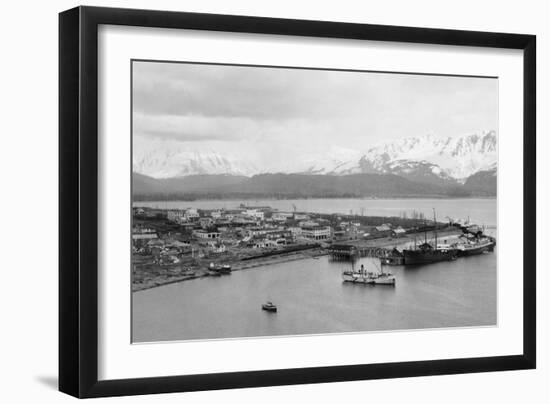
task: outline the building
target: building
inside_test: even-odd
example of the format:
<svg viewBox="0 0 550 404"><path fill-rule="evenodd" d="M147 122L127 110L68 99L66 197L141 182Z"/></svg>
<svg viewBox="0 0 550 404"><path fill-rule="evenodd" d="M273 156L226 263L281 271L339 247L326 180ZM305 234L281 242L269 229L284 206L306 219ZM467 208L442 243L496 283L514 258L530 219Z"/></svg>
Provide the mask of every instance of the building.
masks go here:
<svg viewBox="0 0 550 404"><path fill-rule="evenodd" d="M167 213L167 219L171 221L176 223L180 223L184 221L186 221L185 216L185 212L181 210L169 210Z"/></svg>
<svg viewBox="0 0 550 404"><path fill-rule="evenodd" d="M200 239L217 239L220 237L220 233L216 231L196 230L194 230L192 234L196 237Z"/></svg>
<svg viewBox="0 0 550 404"><path fill-rule="evenodd" d="M406 230L400 226L392 230L392 236L397 237L402 237L406 235Z"/></svg>
<svg viewBox="0 0 550 404"><path fill-rule="evenodd" d="M287 230L291 232L291 233L294 238L302 236L302 228L300 227L288 227Z"/></svg>
<svg viewBox="0 0 550 404"><path fill-rule="evenodd" d="M263 211L262 210L254 209L246 209L244 213L246 216L251 217L258 220L264 220L264 218L265 216Z"/></svg>
<svg viewBox="0 0 550 404"><path fill-rule="evenodd" d="M185 211L184 216L186 221L192 221L190 220L198 219L200 215L199 214L197 210L198 209L190 208Z"/></svg>
<svg viewBox="0 0 550 404"><path fill-rule="evenodd" d="M145 212L143 208L138 207L134 207L133 210L133 215L136 216L143 216Z"/></svg>
<svg viewBox="0 0 550 404"><path fill-rule="evenodd" d="M147 232L143 233L139 232L140 233L133 233L132 236L132 240L134 247L139 248L143 247L148 244L149 241L158 239L158 237L156 233Z"/></svg>
<svg viewBox="0 0 550 404"><path fill-rule="evenodd" d="M332 232L331 227L327 226L303 226L302 229L302 236L311 240L329 240L332 236Z"/></svg>
<svg viewBox="0 0 550 404"><path fill-rule="evenodd" d="M315 227L319 225L316 221L306 220L307 221L302 221L298 223L299 226L303 228L306 227Z"/></svg>
<svg viewBox="0 0 550 404"><path fill-rule="evenodd" d="M272 220L278 222L284 222L288 219L292 218L293 214L292 213L284 212L274 212L272 215Z"/></svg>
<svg viewBox="0 0 550 404"><path fill-rule="evenodd" d="M263 236L267 234L267 229L266 229L263 227L248 227L245 232L247 236L254 237Z"/></svg>
<svg viewBox="0 0 550 404"><path fill-rule="evenodd" d="M392 231L390 225L386 224L382 224L384 225L376 226L375 228L376 232L375 233L376 237L388 237L392 235Z"/></svg>
<svg viewBox="0 0 550 404"><path fill-rule="evenodd" d="M379 226L377 226L375 227L378 232L387 232L391 230L390 226L387 224L383 224Z"/></svg>
<svg viewBox="0 0 550 404"><path fill-rule="evenodd" d="M215 210L210 213L212 214L210 214L213 219L220 219L222 216L222 212L219 210Z"/></svg>
<svg viewBox="0 0 550 404"><path fill-rule="evenodd" d="M201 217L200 219L199 217L199 222L200 226L204 229L206 229L213 225L214 221L214 219L210 217Z"/></svg>
<svg viewBox="0 0 550 404"><path fill-rule="evenodd" d="M212 252L217 254L226 252L226 248L225 244L218 242L209 242L208 245L209 250Z"/></svg>
<svg viewBox="0 0 550 404"><path fill-rule="evenodd" d="M288 239L292 238L292 234L289 230L281 229L269 229L265 235L267 239L275 240L284 239Z"/></svg>
<svg viewBox="0 0 550 404"><path fill-rule="evenodd" d="M277 242L273 240L264 239L262 240L255 240L253 243L252 247L255 248L273 248L278 246Z"/></svg>

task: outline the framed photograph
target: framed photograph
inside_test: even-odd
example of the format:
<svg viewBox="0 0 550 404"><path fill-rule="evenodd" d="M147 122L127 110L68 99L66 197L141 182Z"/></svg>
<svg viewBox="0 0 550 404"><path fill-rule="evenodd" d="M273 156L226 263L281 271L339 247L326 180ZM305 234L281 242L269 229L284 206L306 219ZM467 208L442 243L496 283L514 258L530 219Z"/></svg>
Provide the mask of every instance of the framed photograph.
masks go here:
<svg viewBox="0 0 550 404"><path fill-rule="evenodd" d="M535 69L536 37L527 35L175 12L79 7L59 14L60 257L59 390L79 398L510 370L536 367Z"/></svg>

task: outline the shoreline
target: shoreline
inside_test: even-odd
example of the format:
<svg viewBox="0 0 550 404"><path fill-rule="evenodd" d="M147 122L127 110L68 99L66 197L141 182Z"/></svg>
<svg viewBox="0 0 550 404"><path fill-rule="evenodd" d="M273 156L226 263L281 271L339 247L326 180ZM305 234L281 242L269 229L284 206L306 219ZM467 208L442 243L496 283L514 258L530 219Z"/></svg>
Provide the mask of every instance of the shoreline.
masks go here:
<svg viewBox="0 0 550 404"><path fill-rule="evenodd" d="M324 252L313 254L308 254L301 252L292 252L287 254L282 254L266 257L260 257L245 261L237 261L232 266L232 272L235 272L249 269L253 269L265 266L269 266L282 263L303 260L328 255L328 253ZM200 270L201 274L190 275L163 280L158 280L146 285L140 285L132 284L132 293L150 289L175 283L199 279L207 278L211 276L207 270ZM226 275L220 275L220 277L224 277Z"/></svg>
<svg viewBox="0 0 550 404"><path fill-rule="evenodd" d="M343 196L339 197L316 197L294 198L277 198L276 201L285 201L298 200L302 201L313 200L339 200L364 200L368 201L385 200L422 200L439 199L462 200L473 200L477 199L488 200L496 200L498 196L489 196L485 195L475 196L455 196L457 197L441 195L410 195L408 196L360 197L347 197ZM132 207L137 203L167 203L180 202L184 203L195 202L210 202L215 201L232 202L273 200L273 198L265 197L260 198L256 197L246 198L207 198L185 199L138 199L134 196L132 196Z"/></svg>
<svg viewBox="0 0 550 404"><path fill-rule="evenodd" d="M232 262L232 272L269 266L282 263L302 260L329 255L325 250L316 249L296 252L292 252L265 257L260 257L244 261L240 261ZM132 293L150 289L171 284L198 279L206 278L211 276L209 271L201 268L196 270L192 275L175 276L163 279L155 279L147 283L137 284L132 283ZM414 242L415 236L421 243L423 238L424 233L414 233L401 238L383 238L368 240L351 240L345 242L353 244L362 244L369 247L387 248L402 247L410 243ZM438 238L453 237L462 234L462 231L450 229L438 232ZM433 232L428 232L427 235L428 240L433 239ZM227 275L220 275L220 277L227 277Z"/></svg>

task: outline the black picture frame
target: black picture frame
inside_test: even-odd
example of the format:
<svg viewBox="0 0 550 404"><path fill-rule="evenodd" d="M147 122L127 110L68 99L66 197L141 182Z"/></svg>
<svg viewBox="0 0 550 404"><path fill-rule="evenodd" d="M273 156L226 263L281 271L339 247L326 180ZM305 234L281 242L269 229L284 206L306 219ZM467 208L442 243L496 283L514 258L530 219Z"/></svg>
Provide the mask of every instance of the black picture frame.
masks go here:
<svg viewBox="0 0 550 404"><path fill-rule="evenodd" d="M80 398L299 384L510 370L535 368L536 364L536 58L536 37L532 35L481 32L270 18L143 10L86 7L77 7L59 14L59 323L59 390ZM423 361L289 369L98 381L98 196L98 28L100 24L315 37L481 47L518 49L523 51L523 120L524 155L523 160L523 252L523 351L521 355Z"/></svg>

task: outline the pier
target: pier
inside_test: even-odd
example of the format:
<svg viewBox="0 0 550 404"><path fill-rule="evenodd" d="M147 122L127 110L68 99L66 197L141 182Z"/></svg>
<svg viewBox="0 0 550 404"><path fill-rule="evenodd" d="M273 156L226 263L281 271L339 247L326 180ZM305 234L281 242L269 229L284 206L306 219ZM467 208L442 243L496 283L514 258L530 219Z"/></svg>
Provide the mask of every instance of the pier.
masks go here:
<svg viewBox="0 0 550 404"><path fill-rule="evenodd" d="M361 257L365 257L386 258L391 255L393 248L362 245L342 244L334 244L328 249L331 260L353 260Z"/></svg>

